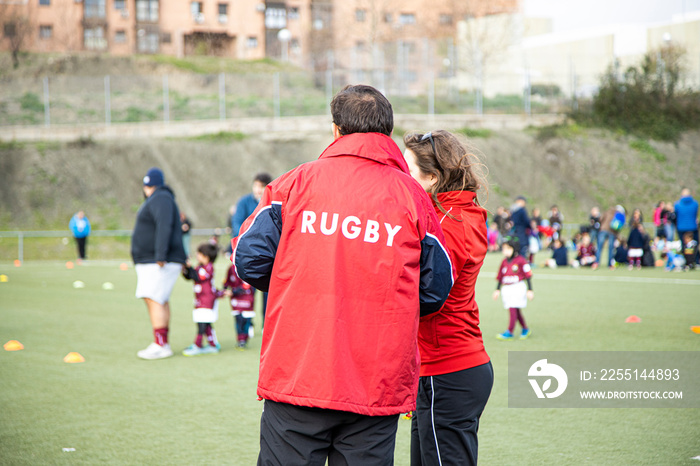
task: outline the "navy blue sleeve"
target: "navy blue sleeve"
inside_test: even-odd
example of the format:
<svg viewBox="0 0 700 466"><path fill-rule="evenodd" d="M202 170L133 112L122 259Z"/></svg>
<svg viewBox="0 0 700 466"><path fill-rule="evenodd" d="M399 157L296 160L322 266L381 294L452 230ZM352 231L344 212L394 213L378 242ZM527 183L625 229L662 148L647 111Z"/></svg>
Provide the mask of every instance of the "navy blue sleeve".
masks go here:
<svg viewBox="0 0 700 466"><path fill-rule="evenodd" d="M268 291L273 265L280 239L282 227L281 203L274 203L259 210L249 228L238 238L234 255L234 262L237 274L240 278L254 287L263 291Z"/></svg>
<svg viewBox="0 0 700 466"><path fill-rule="evenodd" d="M149 204L150 211L155 224L155 245L154 249L156 262L163 262L167 261L168 252L171 234L173 225L172 224L174 212L174 204L170 198L161 194L160 196L154 196Z"/></svg>
<svg viewBox="0 0 700 466"><path fill-rule="evenodd" d="M451 261L447 251L435 236L427 234L421 242L420 277L420 315L423 316L434 313L440 310L447 298L453 284L452 267Z"/></svg>

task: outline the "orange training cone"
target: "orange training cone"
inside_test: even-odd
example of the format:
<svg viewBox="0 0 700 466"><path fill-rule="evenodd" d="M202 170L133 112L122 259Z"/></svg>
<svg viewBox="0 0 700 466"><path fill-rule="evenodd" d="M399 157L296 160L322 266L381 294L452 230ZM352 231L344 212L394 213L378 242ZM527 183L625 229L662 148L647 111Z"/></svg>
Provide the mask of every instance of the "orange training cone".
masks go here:
<svg viewBox="0 0 700 466"><path fill-rule="evenodd" d="M85 358L83 356L76 352L69 352L64 358L64 362L69 363L80 363L85 362Z"/></svg>
<svg viewBox="0 0 700 466"><path fill-rule="evenodd" d="M24 347L19 341L15 340L10 340L3 345L3 348L7 351L18 351L24 349Z"/></svg>
<svg viewBox="0 0 700 466"><path fill-rule="evenodd" d="M700 334L700 326L691 326L691 331L697 334Z"/></svg>
<svg viewBox="0 0 700 466"><path fill-rule="evenodd" d="M67 261L65 265L67 269L73 269L74 267L74 263L70 261Z"/></svg>
<svg viewBox="0 0 700 466"><path fill-rule="evenodd" d="M15 259L17 260L14 260L14 266L17 267L21 267L22 263L19 259Z"/></svg>
<svg viewBox="0 0 700 466"><path fill-rule="evenodd" d="M128 266L127 263L121 263L120 266L120 270L124 271L128 270Z"/></svg>
<svg viewBox="0 0 700 466"><path fill-rule="evenodd" d="M637 323L641 322L641 318L635 315L631 315L624 321L627 323Z"/></svg>

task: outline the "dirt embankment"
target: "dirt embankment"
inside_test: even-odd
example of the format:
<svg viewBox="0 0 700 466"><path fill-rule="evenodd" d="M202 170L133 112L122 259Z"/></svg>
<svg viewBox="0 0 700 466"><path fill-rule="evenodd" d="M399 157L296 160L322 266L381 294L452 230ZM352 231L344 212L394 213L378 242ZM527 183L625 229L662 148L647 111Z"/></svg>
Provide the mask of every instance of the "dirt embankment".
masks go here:
<svg viewBox="0 0 700 466"><path fill-rule="evenodd" d="M68 220L79 208L86 211L95 229L132 229L135 211L142 201L141 178L150 166L161 166L182 210L201 228L225 226L228 210L240 196L249 192L252 179L256 172L267 171L276 176L302 163L315 159L331 140L330 135L311 135L282 140L259 135L251 135L240 141L212 142L185 140L144 140L96 142L6 144L0 147L0 228L7 230L67 229ZM559 205L567 222L582 222L593 205L605 206L620 203L629 208L640 207L649 221L656 201L677 199L681 186L688 186L696 192L700 186L700 133L687 134L677 145L653 142L641 149L634 144L634 139L605 132L579 130L576 134L542 140L534 131L494 132L491 137L472 140L488 168L490 188L486 207L493 212L498 205L509 205L514 197L521 194L528 197L530 207L539 206L544 213L554 203Z"/></svg>

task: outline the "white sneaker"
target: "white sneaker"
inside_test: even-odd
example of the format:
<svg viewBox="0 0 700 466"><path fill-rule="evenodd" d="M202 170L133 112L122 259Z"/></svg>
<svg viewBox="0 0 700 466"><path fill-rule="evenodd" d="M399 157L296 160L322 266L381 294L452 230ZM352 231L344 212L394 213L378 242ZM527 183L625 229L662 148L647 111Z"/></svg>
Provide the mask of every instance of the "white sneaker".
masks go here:
<svg viewBox="0 0 700 466"><path fill-rule="evenodd" d="M137 352L137 356L143 359L152 360L165 358L173 356L173 352L168 344L161 346L153 342L145 349Z"/></svg>

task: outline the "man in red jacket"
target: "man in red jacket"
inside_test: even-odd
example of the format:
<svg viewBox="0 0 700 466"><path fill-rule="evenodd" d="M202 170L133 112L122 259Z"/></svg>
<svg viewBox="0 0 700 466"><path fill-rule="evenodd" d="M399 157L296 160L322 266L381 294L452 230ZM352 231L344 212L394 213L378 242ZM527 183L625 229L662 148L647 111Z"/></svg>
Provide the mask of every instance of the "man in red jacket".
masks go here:
<svg viewBox="0 0 700 466"><path fill-rule="evenodd" d="M243 224L240 235L234 239L232 256L238 275L256 288L270 292L261 352L258 394L265 402L261 423L261 449L258 464L335 464L392 465L398 416L415 408L419 362L417 335L419 316L439 311L452 286L453 272L437 217L427 194L411 177L401 151L391 138L394 116L389 101L373 87L359 85L343 88L331 102L335 140L316 161L301 165L268 185L256 210Z"/></svg>

